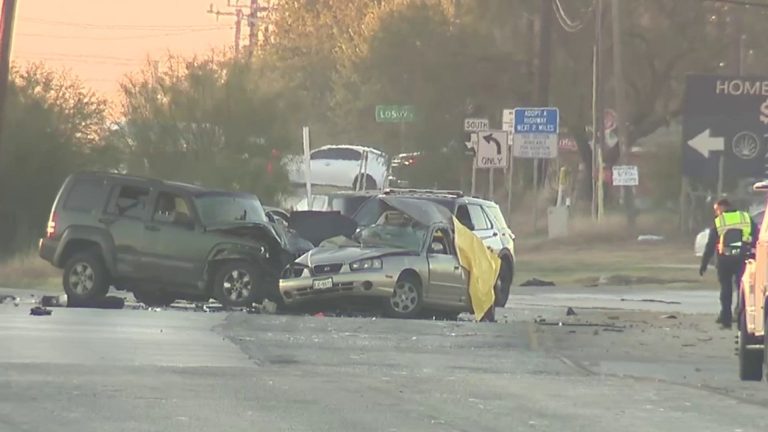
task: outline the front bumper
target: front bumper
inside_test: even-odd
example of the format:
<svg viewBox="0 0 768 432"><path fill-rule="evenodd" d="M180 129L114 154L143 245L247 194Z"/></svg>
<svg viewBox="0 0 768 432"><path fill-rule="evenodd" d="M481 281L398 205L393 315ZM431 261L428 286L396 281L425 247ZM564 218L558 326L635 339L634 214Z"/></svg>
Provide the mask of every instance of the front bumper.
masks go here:
<svg viewBox="0 0 768 432"><path fill-rule="evenodd" d="M374 272L351 272L328 275L282 279L279 283L279 292L287 305L306 303L315 300L320 300L359 297L373 297L388 298L392 296L396 280L395 276ZM332 278L332 284L330 288L317 289L313 288L313 280L322 280Z"/></svg>

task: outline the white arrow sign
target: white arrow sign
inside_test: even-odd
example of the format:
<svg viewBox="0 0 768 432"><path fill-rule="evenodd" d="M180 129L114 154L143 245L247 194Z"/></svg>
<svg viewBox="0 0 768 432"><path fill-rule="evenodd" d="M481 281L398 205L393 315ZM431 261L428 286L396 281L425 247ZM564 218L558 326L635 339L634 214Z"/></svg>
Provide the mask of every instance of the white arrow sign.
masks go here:
<svg viewBox="0 0 768 432"><path fill-rule="evenodd" d="M724 138L720 137L712 137L710 129L707 129L689 141L688 144L695 150L702 154L705 158L709 158L710 152L717 151L724 151Z"/></svg>

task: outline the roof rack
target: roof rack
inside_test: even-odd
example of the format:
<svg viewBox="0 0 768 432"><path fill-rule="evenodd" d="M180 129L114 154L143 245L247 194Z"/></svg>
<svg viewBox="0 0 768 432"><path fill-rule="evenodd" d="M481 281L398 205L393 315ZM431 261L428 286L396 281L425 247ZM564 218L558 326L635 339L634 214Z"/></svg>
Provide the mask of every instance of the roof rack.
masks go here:
<svg viewBox="0 0 768 432"><path fill-rule="evenodd" d="M421 189L399 188L388 188L382 192L387 195L402 194L415 194L438 195L445 195L457 197L464 197L464 192L457 190L441 190Z"/></svg>

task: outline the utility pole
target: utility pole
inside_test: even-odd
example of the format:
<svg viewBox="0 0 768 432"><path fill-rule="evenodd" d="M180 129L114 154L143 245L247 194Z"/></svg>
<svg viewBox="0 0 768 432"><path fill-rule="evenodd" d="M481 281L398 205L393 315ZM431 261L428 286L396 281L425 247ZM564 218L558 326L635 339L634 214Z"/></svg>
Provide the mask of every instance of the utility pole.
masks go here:
<svg viewBox="0 0 768 432"><path fill-rule="evenodd" d="M248 16L249 34L248 59L252 58L254 52L258 43L258 35L260 20L260 13L270 11L270 6L260 6L259 0L250 0L250 12Z"/></svg>
<svg viewBox="0 0 768 432"><path fill-rule="evenodd" d="M611 8L612 18L613 71L614 75L614 91L616 111L616 126L618 130L618 136L620 148L620 165L628 165L630 161L631 151L632 146L629 140L628 127L629 124L626 106L626 97L623 67L623 59L621 31L621 0L612 0ZM636 220L634 197L632 186L622 186L622 194L627 218L627 222L630 227L634 227Z"/></svg>
<svg viewBox="0 0 768 432"><path fill-rule="evenodd" d="M600 220L602 213L601 203L602 199L602 162L601 151L603 147L604 129L603 120L602 85L602 32L603 0L596 0L597 2L595 9L595 38L593 48L593 80L592 115L593 119L592 128L592 173L593 177L592 200L592 215L595 220Z"/></svg>
<svg viewBox="0 0 768 432"><path fill-rule="evenodd" d="M535 84L533 98L538 107L546 107L549 103L549 91L551 75L551 61L552 29L554 18L553 0L540 0L540 15L538 53L537 54L538 59L535 77ZM538 190L540 182L540 177L546 177L545 171L542 166L542 161L538 159L534 159L534 191Z"/></svg>
<svg viewBox="0 0 768 432"><path fill-rule="evenodd" d="M0 0L2 3L0 10L0 152L2 149L2 135L4 130L9 78L10 70L10 58L15 14L16 4L16 0Z"/></svg>
<svg viewBox="0 0 768 432"><path fill-rule="evenodd" d="M215 15L218 21L219 16L235 16L235 24L234 47L236 57L239 57L240 52L241 30L241 26L244 16L242 9L246 6L237 4L231 4L228 0L227 6L235 9L234 12L222 12L217 9L214 12L213 4L211 4L207 13Z"/></svg>

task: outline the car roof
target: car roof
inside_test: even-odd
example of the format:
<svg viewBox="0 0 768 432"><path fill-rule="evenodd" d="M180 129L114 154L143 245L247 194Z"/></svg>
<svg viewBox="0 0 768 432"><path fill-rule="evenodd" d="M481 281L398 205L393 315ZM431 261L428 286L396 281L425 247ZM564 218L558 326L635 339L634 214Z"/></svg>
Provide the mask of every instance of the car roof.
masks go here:
<svg viewBox="0 0 768 432"><path fill-rule="evenodd" d="M380 195L385 196L395 196L412 198L416 199L420 198L427 199L442 199L447 201L454 200L459 202L479 204L484 206L499 207L495 202L472 196L465 196L462 191L444 190L416 189L390 189L385 191Z"/></svg>
<svg viewBox="0 0 768 432"><path fill-rule="evenodd" d="M156 178L109 172L93 171L81 171L73 175L73 177L80 178L104 178L111 179L117 182L143 182L155 187L162 187L171 191L187 193L197 196L210 195L223 195L249 197L256 196L249 193L222 190L207 188L197 185L180 182L164 180Z"/></svg>
<svg viewBox="0 0 768 432"><path fill-rule="evenodd" d="M365 151L369 151L374 153L383 154L383 152L377 149L370 147L361 146L355 145L326 145L313 150L313 152L318 150L327 149L351 149L356 150L361 152Z"/></svg>

